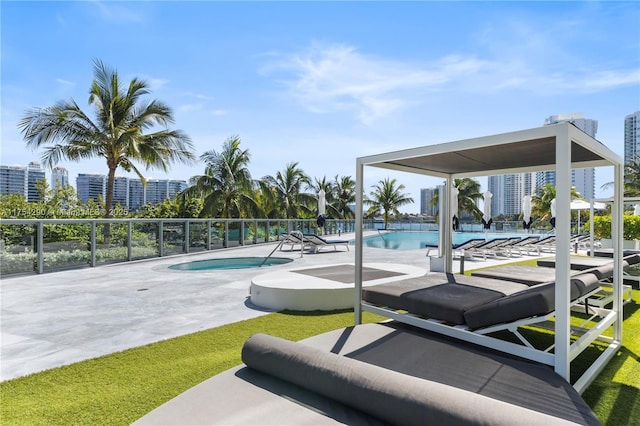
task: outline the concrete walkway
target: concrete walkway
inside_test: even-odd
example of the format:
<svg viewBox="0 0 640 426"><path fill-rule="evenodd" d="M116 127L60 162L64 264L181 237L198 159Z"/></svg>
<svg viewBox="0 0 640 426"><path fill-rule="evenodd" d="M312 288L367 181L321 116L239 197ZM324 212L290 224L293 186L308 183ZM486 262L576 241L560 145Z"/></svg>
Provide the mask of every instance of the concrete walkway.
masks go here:
<svg viewBox="0 0 640 426"><path fill-rule="evenodd" d="M171 264L204 259L268 255L275 247L274 243L195 254L108 265L97 267L3 279L0 288L0 380L5 380L150 343L264 315L269 312L252 305L248 298L251 279L266 272L354 262L354 251L337 250L301 256L299 251L279 251L273 256L293 258L294 262L262 269L248 269L187 272L167 269ZM398 251L366 247L364 253L364 262L399 263L429 269L429 261L424 250ZM466 261L466 269L524 259L515 258L501 261ZM454 270L460 268L455 261ZM353 238L352 234L341 238Z"/></svg>

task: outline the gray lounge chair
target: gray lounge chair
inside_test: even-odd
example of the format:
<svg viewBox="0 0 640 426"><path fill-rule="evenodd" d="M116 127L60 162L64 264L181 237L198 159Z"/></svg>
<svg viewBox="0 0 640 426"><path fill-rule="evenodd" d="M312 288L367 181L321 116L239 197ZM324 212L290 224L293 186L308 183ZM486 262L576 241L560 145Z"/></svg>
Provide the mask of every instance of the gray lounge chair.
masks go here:
<svg viewBox="0 0 640 426"><path fill-rule="evenodd" d="M333 246L334 251L337 250L337 246L345 246L348 252L349 250L349 244L350 244L348 240L328 240L324 238L314 234L304 234L303 237L308 247L314 252L319 252L324 248Z"/></svg>

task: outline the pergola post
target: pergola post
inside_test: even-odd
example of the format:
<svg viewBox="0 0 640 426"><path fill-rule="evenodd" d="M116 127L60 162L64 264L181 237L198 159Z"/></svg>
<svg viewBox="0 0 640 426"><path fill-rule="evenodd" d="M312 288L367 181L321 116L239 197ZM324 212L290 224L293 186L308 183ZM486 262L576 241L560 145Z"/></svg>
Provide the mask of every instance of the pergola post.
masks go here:
<svg viewBox="0 0 640 426"><path fill-rule="evenodd" d="M554 371L568 381L570 376L570 248L570 211L571 169L571 141L568 126L557 126L556 145L556 232L555 307L556 311L555 324L555 345L554 349L555 359Z"/></svg>
<svg viewBox="0 0 640 426"><path fill-rule="evenodd" d="M355 272L354 283L355 287L354 314L354 322L356 326L362 323L362 311L361 307L362 291L362 277L363 255L362 241L363 237L363 193L364 167L359 158L356 162L356 193L355 232Z"/></svg>

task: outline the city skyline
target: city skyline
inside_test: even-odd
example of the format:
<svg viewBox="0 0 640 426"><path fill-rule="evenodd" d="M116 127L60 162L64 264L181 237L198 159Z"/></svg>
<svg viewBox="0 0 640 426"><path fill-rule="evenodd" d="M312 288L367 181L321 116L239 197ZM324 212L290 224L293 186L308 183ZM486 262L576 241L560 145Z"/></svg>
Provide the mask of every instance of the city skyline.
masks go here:
<svg viewBox="0 0 640 426"><path fill-rule="evenodd" d="M640 81L640 41L637 37L640 6L637 2L371 2L293 2L273 3L227 2L52 2L2 2L1 24L2 46L1 117L2 164L26 163L41 156L42 150L28 153L16 125L27 109L51 106L58 101L73 98L85 111L92 77L92 60L98 58L119 72L123 83L140 76L151 84L151 97L169 104L175 111L175 127L191 136L198 156L209 150L220 151L224 140L237 133L252 156L249 168L256 179L275 174L294 160L311 177L355 176L356 157L541 126L541 118L554 114L579 112L599 122L598 139L622 157L624 150L624 117L638 109ZM388 176L403 184L415 203L402 211L419 213L420 188L438 185L438 180L375 169L366 174L365 190ZM153 170L143 172L150 178L186 180L204 171L203 163L188 167L175 165L168 174ZM78 163L60 162L72 174L97 172L106 174L106 166L99 158ZM596 197L610 195L599 187L613 178L611 170L597 171ZM72 40L73 48L61 48L60 40Z"/></svg>

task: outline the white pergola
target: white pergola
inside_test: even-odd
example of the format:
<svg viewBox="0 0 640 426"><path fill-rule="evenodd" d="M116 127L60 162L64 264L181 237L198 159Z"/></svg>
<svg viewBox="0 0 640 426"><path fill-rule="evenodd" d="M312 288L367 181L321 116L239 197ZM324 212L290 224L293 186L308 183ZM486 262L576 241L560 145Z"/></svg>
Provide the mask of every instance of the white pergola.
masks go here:
<svg viewBox="0 0 640 426"><path fill-rule="evenodd" d="M558 374L569 381L571 361L593 341L572 345L570 339L570 207L571 169L577 168L610 166L614 168L614 195L612 201L612 236L614 251L614 299L612 311L598 326L603 330L613 325L613 338L608 339L609 346L574 385L579 391L583 391L619 349L622 339L622 262L623 168L622 159L603 144L585 133L570 123L559 123L554 125L409 149L356 158L356 234L355 257L355 323L360 325L363 310L370 310L362 301L363 229L364 166L376 167L443 178L448 191L443 191L445 210L450 214L443 214L440 247L444 248L445 272L452 272L452 212L448 194L454 179L472 177L551 170L556 170L556 227L555 346L550 363ZM489 346L464 332L454 331L444 334Z"/></svg>

